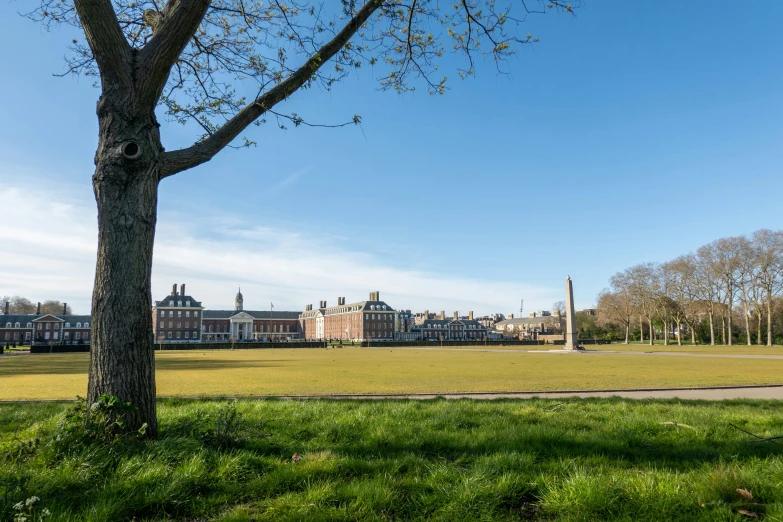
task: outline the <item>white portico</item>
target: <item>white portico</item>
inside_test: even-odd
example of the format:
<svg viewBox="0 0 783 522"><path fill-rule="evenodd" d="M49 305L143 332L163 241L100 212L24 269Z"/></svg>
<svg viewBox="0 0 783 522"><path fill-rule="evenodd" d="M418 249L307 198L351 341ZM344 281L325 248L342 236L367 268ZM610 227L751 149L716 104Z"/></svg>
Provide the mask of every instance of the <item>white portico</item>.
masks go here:
<svg viewBox="0 0 783 522"><path fill-rule="evenodd" d="M253 329L254 316L242 311L230 317L230 325L231 333L230 337L238 341L252 339L254 338L254 327Z"/></svg>

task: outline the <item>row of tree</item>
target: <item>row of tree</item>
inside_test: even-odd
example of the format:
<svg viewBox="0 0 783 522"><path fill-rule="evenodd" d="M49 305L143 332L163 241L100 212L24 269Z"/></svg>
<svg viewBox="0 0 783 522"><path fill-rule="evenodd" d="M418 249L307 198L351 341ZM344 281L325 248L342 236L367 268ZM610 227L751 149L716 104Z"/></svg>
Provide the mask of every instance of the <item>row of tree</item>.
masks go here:
<svg viewBox="0 0 783 522"><path fill-rule="evenodd" d="M620 328L624 333L625 343L629 341L635 326L639 327L640 340L644 341L645 327L651 345L657 333L662 336L666 345L673 335L679 345L687 334L695 345L700 331L708 332L709 343L715 345L718 335L722 344L732 344L735 339L741 339L751 346L754 337L758 344L772 345L777 332L774 321L776 304L783 291L783 232L763 229L748 236L722 238L666 263L645 263L634 266L616 274L610 280L610 287L599 294L597 308L598 323L602 326Z"/></svg>
<svg viewBox="0 0 783 522"><path fill-rule="evenodd" d="M37 312L37 304L25 297L19 296L4 296L0 298L0 313L5 310L6 303L9 304L8 308L10 314L33 314ZM63 313L64 304L58 300L47 300L41 303L41 313L57 315ZM72 314L71 307L66 305L66 314Z"/></svg>

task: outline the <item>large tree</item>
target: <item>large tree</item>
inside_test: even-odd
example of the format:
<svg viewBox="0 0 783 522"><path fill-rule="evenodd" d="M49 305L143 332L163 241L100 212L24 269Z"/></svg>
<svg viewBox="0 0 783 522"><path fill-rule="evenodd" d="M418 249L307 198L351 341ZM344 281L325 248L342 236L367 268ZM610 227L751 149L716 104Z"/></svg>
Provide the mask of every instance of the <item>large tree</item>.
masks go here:
<svg viewBox="0 0 783 522"><path fill-rule="evenodd" d="M474 57L484 53L498 62L513 52L515 45L535 42L535 37L520 30L520 25L531 12L572 11L571 3L549 0L529 6L522 0L459 0L452 5L430 0L343 0L337 3L300 0L44 0L28 17L49 25L62 23L81 28L85 39L74 39L68 71L96 76L100 87L97 114L99 129L93 186L98 208L98 252L92 306L92 339L88 392L90 404L106 392L134 404L139 410L127 420L132 429L146 423L149 435L156 432L155 392L150 280L159 181L204 163L237 140L251 124L263 122L269 116L290 120L295 125L308 124L301 116L276 108L299 90L318 84L329 89L350 71L365 64L374 65L382 88L405 92L419 81L432 93L444 93L447 84L438 69L439 59L449 50L462 56L461 77L474 74ZM156 110L179 122L195 122L203 132L202 138L186 149L165 151Z"/></svg>

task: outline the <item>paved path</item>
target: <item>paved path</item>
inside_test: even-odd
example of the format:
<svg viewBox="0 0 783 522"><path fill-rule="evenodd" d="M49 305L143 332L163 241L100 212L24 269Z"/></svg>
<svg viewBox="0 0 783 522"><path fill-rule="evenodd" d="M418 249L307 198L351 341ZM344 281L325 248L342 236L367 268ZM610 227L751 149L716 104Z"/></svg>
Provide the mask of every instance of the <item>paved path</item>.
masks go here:
<svg viewBox="0 0 783 522"><path fill-rule="evenodd" d="M450 351L467 352L465 351L480 352L503 353L522 353L550 355L594 356L613 355L643 356L654 357L658 356L669 357L723 358L746 359L760 359L783 360L783 355L737 354L705 353L683 352L667 352L663 351L649 352L626 351L570 350L532 350L510 349L482 348L462 348L440 347L392 347L387 349L400 350Z"/></svg>

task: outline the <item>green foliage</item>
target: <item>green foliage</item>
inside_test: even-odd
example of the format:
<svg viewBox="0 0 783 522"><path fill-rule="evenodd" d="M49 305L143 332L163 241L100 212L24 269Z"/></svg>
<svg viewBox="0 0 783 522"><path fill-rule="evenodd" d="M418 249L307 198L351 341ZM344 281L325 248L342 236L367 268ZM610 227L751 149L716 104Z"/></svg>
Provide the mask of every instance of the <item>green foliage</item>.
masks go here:
<svg viewBox="0 0 783 522"><path fill-rule="evenodd" d="M75 447L96 444L107 446L120 442L127 442L127 435L143 438L146 432L146 424L134 432L129 433L125 417L136 412L137 408L128 402L124 402L115 396L103 395L89 407L85 400L81 398L65 412L63 419L58 425L52 443L57 452L64 452L69 451Z"/></svg>
<svg viewBox="0 0 783 522"><path fill-rule="evenodd" d="M751 437L729 426L729 422L764 437L783 433L783 404L775 401L732 401L728 402L595 400L572 399L512 401L338 401L334 400L202 401L171 400L159 402L159 438L126 444L83 444L64 457L40 450L24 464L25 483L14 491L13 504L36 495L58 521L210 519L215 521L314 520L740 520L740 508L774 521L783 515L783 492L780 488L783 447L750 442ZM57 432L57 420L68 410L62 405L27 404L0 404L0 452L16 446L11 432L21 440L39 435L44 446ZM8 479L11 471L0 465L0 480ZM736 490L751 492L751 500Z"/></svg>

